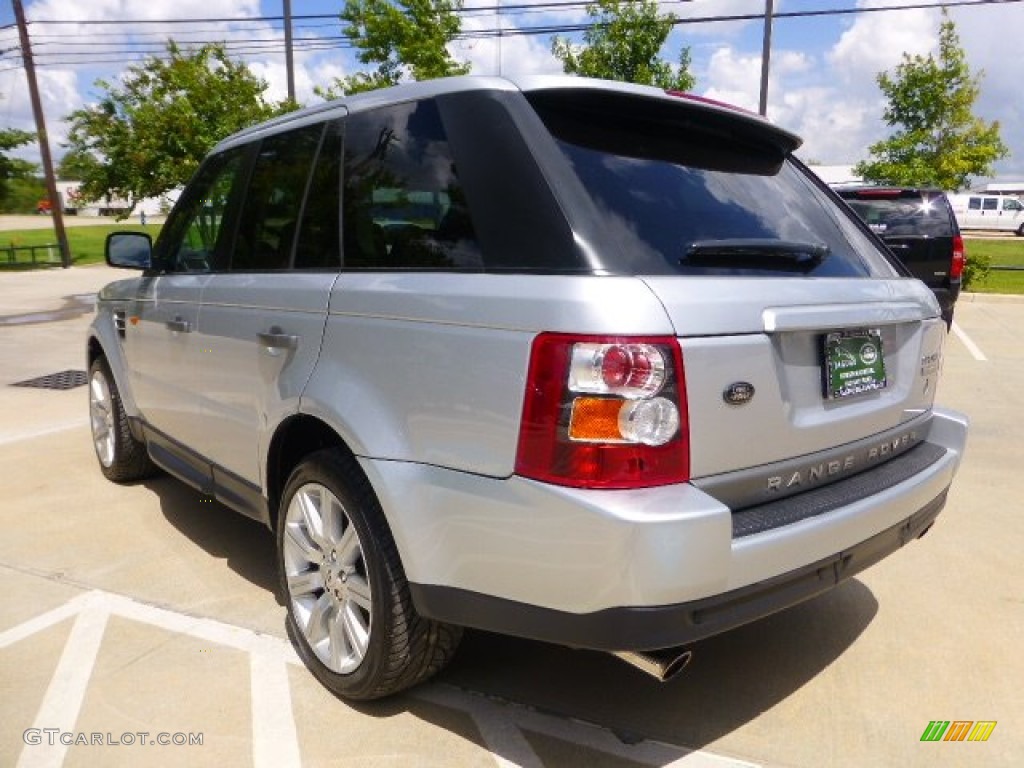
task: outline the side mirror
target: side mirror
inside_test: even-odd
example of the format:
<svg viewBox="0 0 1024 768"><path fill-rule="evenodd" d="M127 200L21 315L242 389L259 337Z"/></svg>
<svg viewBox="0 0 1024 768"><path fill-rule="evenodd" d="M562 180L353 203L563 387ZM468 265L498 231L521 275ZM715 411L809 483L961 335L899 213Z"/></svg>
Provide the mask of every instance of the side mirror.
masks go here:
<svg viewBox="0 0 1024 768"><path fill-rule="evenodd" d="M107 264L113 267L133 269L150 269L152 258L152 242L149 234L132 232L114 232L107 235L105 246L105 259Z"/></svg>

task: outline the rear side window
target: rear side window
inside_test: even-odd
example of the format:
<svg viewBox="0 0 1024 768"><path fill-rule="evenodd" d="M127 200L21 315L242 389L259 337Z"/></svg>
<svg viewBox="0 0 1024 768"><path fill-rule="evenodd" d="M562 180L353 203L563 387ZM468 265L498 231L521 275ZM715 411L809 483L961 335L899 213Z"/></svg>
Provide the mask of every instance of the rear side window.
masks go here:
<svg viewBox="0 0 1024 768"><path fill-rule="evenodd" d="M848 197L847 202L868 225L873 231L882 236L907 236L950 237L954 235L951 215L945 198L923 196L919 193L908 193L884 197L867 195Z"/></svg>
<svg viewBox="0 0 1024 768"><path fill-rule="evenodd" d="M347 269L482 269L483 260L453 156L436 103L430 99L357 113L347 118L345 130L343 206L343 260Z"/></svg>
<svg viewBox="0 0 1024 768"><path fill-rule="evenodd" d="M981 210L981 199L973 197L969 199L969 204L968 206L969 210Z"/></svg>
<svg viewBox="0 0 1024 768"><path fill-rule="evenodd" d="M262 141L251 175L240 219L231 266L232 271L247 271L284 270L290 267L292 250L298 230L302 204L311 170L324 130L324 124L317 125L270 136Z"/></svg>
<svg viewBox="0 0 1024 768"><path fill-rule="evenodd" d="M746 126L733 131L725 118L714 114L702 123L702 115L661 102L610 96L600 108L575 108L572 98L533 97L531 101L593 201L612 241L619 245L620 270L633 274L776 275L788 272L831 277L897 274L885 257L852 220L789 159L785 151L762 140Z"/></svg>
<svg viewBox="0 0 1024 768"><path fill-rule="evenodd" d="M998 199L992 198L985 198L983 201L983 210L988 211L994 211L998 209Z"/></svg>

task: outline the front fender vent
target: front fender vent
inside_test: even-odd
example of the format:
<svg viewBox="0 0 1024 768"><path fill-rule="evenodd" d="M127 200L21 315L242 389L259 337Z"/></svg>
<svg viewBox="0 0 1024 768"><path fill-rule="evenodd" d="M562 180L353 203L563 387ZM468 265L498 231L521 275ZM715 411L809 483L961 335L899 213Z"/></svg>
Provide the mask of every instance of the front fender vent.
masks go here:
<svg viewBox="0 0 1024 768"><path fill-rule="evenodd" d="M115 310L113 313L114 324L118 334L121 339L125 339L126 325L126 312L123 310Z"/></svg>

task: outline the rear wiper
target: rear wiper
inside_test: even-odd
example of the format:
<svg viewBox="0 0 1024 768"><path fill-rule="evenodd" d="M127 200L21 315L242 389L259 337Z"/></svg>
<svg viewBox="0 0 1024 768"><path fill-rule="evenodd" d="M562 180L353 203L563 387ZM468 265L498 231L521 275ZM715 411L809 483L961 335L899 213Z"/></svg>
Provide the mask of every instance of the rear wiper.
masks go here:
<svg viewBox="0 0 1024 768"><path fill-rule="evenodd" d="M765 238L738 238L694 241L690 244L680 262L687 264L720 267L809 271L822 262L831 250L826 244L788 241Z"/></svg>

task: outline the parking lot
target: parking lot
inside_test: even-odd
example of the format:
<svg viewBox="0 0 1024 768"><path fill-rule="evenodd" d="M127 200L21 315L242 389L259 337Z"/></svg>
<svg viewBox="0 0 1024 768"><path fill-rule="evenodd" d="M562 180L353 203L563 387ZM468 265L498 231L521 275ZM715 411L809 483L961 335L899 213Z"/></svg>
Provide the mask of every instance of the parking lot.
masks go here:
<svg viewBox="0 0 1024 768"><path fill-rule="evenodd" d="M9 386L45 374L84 369L83 333L91 317L90 297L105 281L126 275L104 266L0 275L0 526L0 765L433 766L795 766L1012 766L1024 755L1024 558L1021 410L1024 406L1024 302L968 294L957 307L957 325L948 339L938 400L973 418L967 456L944 513L929 535L820 599L695 646L693 663L673 682L661 686L610 656L469 631L453 665L432 683L385 702L355 706L334 699L299 665L284 635L284 610L275 594L272 534L167 476L125 488L108 483L99 473L89 436L85 388L60 390ZM996 722L985 742L921 742L923 731L932 720Z"/></svg>

